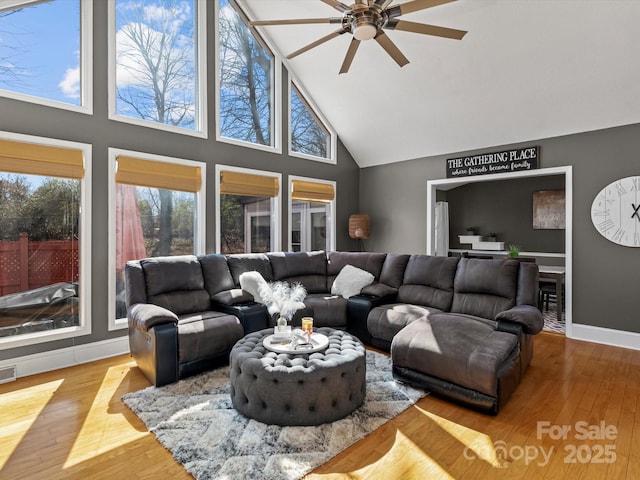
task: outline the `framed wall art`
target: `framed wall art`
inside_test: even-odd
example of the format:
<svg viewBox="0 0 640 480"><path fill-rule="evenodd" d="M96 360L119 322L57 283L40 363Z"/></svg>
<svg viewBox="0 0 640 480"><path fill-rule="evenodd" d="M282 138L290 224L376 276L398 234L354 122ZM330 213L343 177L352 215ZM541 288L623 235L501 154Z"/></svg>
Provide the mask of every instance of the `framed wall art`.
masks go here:
<svg viewBox="0 0 640 480"><path fill-rule="evenodd" d="M545 191L537 191L533 193L533 229L565 229L565 190L549 190Z"/></svg>

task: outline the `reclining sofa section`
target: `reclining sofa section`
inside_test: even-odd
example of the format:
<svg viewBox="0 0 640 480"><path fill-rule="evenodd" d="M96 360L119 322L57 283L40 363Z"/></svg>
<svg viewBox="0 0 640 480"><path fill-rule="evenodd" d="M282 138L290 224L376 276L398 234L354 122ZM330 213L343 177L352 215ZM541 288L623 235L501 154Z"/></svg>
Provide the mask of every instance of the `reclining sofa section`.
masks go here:
<svg viewBox="0 0 640 480"><path fill-rule="evenodd" d="M296 326L301 316L314 315L314 325L349 330L365 343L391 352L396 378L476 409L495 414L515 389L531 361L533 350L532 336L542 329L542 316L537 307L538 270L536 265L512 260L495 260L356 252L287 252L283 253L158 257L129 262L125 272L131 353L146 377L156 386L173 382L185 376L228 362L229 353L235 342L247 334L274 325L265 306L255 302L250 294L240 289L240 274L256 270L268 281L300 282L307 289L306 308L295 315L293 322ZM348 299L330 293L335 279L346 264L372 273L375 281Z"/></svg>

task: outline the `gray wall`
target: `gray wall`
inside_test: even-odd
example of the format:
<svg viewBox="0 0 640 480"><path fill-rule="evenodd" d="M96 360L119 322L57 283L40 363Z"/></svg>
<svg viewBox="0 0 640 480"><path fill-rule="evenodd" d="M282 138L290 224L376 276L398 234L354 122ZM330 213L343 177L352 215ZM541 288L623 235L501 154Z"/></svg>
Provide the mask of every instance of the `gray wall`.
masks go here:
<svg viewBox="0 0 640 480"><path fill-rule="evenodd" d="M341 142L338 146L338 161L336 165L290 157L285 153L279 155L215 141L214 81L215 75L213 14L211 8L207 12L209 94L208 99L209 139L204 139L116 122L108 119L107 38L107 1L95 0L94 5L94 50L93 55L94 107L92 116L8 99L0 98L0 131L11 132L87 143L93 146L92 212L90 217L92 233L92 306L91 310L92 334L88 336L2 351L0 359L4 359L126 335L126 329L108 332L107 303L108 258L107 229L108 204L107 183L108 148L112 147L207 162L207 229L206 252L215 252L215 164L221 164L272 171L282 173L286 193L287 175L296 175L337 181L336 247L340 250L355 250L359 245L348 237L348 216L358 210L359 168ZM283 145L287 144L287 80L285 71L283 77ZM284 192L282 214L282 246L287 247L287 198Z"/></svg>
<svg viewBox="0 0 640 480"><path fill-rule="evenodd" d="M426 184L428 180L446 178L445 160L471 153L481 153L516 147L540 145L540 167L573 166L573 322L632 332L640 332L640 316L638 312L638 290L640 283L640 248L623 247L608 241L595 230L590 219L591 204L596 195L605 185L618 178L640 174L640 123L620 127L560 137L536 140L520 144L502 145L471 152L459 152L387 165L362 169L360 173L360 203L362 212L370 215L372 232L367 244L368 250L413 253L424 253L426 248Z"/></svg>
<svg viewBox="0 0 640 480"><path fill-rule="evenodd" d="M510 244L518 245L522 251L537 252L565 253L565 231L557 229L533 229L533 192L544 190L565 190L565 176L561 175L513 179L505 181L478 182L465 185L446 191L446 200L449 206L450 228L450 249L471 249L471 245L459 243L458 235L466 234L465 229L471 226L477 228L476 235L484 235L493 232L497 234L497 241L505 242L505 249Z"/></svg>

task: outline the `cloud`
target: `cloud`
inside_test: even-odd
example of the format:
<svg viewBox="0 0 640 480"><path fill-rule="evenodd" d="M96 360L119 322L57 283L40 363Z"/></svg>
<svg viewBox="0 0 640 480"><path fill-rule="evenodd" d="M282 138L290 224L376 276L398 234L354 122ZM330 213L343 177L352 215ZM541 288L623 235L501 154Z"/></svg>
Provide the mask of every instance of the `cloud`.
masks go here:
<svg viewBox="0 0 640 480"><path fill-rule="evenodd" d="M66 97L76 99L80 98L80 68L81 67L77 66L73 68L67 68L64 75L63 79L59 82L58 86Z"/></svg>

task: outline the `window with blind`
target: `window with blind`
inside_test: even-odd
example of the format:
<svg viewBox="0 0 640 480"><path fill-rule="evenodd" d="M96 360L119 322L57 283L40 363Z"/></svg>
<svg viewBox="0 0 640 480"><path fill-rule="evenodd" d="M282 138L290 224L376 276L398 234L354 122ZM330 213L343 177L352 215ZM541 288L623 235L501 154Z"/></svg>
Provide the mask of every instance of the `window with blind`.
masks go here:
<svg viewBox="0 0 640 480"><path fill-rule="evenodd" d="M335 161L334 145L335 135L326 125L317 112L306 99L294 82L290 83L289 114L290 154L316 160Z"/></svg>
<svg viewBox="0 0 640 480"><path fill-rule="evenodd" d="M89 249L83 212L90 211L85 185L87 179L85 147L72 148L32 137L25 137L25 141L0 137L0 346L16 346L16 340L20 345L52 340L51 336L68 336L90 328L81 312L88 296L90 276L86 272L89 265L83 265L83 245Z"/></svg>
<svg viewBox="0 0 640 480"><path fill-rule="evenodd" d="M5 0L0 3L0 95L51 106L87 112L91 112L91 72L92 0L37 1L33 0Z"/></svg>
<svg viewBox="0 0 640 480"><path fill-rule="evenodd" d="M111 253L115 257L112 286L115 290L113 305L115 312L108 317L116 321L111 327L116 328L124 322L118 321L126 316L124 281L124 269L127 261L150 257L201 253L204 247L202 237L204 213L203 192L203 180L206 166L202 163L110 149L110 160L113 164L114 202L110 202L114 221L112 227L114 238Z"/></svg>
<svg viewBox="0 0 640 480"><path fill-rule="evenodd" d="M297 177L289 177L289 210L290 214L289 227L289 251L335 250L335 182Z"/></svg>
<svg viewBox="0 0 640 480"><path fill-rule="evenodd" d="M217 245L218 251L225 254L240 253L258 253L280 250L280 214L279 210L280 188L280 175L268 172L261 172L245 169L229 169L225 167L219 166L216 173L219 196L217 204Z"/></svg>

